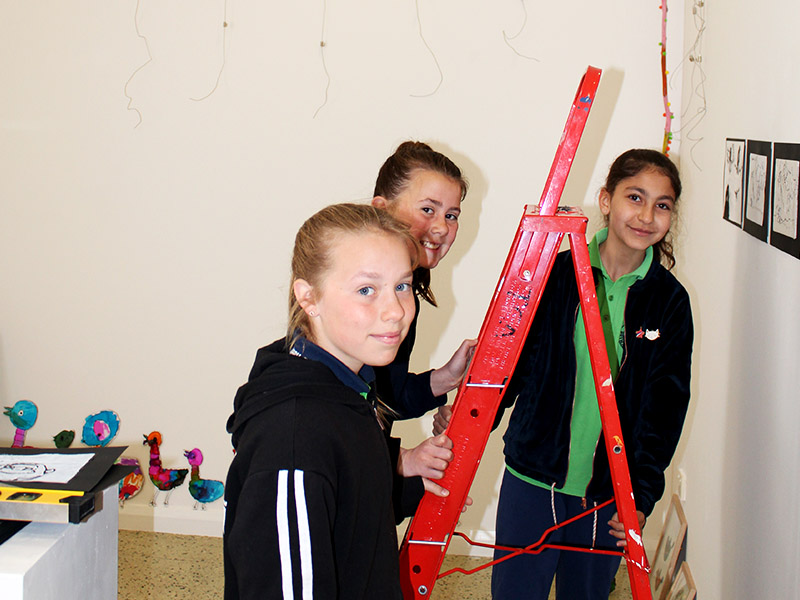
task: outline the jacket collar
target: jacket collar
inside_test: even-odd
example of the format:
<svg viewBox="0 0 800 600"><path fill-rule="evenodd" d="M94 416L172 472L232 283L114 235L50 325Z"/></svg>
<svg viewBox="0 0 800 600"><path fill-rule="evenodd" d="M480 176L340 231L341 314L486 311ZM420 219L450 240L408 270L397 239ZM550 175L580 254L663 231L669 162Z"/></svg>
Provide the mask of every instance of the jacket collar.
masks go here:
<svg viewBox="0 0 800 600"><path fill-rule="evenodd" d="M602 262L599 251L599 245L606 241L608 236L608 228L607 227L598 231L588 245L591 266L595 269L599 270L604 277L609 279L606 269ZM641 264L632 272L622 277L634 276L636 280L644 279L650 271L653 261L653 251L652 247L648 247L645 252L645 256Z"/></svg>
<svg viewBox="0 0 800 600"><path fill-rule="evenodd" d="M375 380L374 369L368 365L364 365L357 375L335 357L306 338L301 336L294 343L289 353L293 355L319 362L328 367L341 382L366 398Z"/></svg>

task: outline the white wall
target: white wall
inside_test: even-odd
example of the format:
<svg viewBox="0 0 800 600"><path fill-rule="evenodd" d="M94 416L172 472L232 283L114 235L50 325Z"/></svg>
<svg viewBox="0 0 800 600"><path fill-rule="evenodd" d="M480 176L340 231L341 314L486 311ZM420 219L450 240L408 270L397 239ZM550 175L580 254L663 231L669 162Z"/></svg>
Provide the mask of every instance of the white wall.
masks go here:
<svg viewBox="0 0 800 600"><path fill-rule="evenodd" d="M689 523L689 560L703 598L800 598L800 492L798 485L800 446L797 433L800 414L797 392L800 325L794 310L800 289L800 262L723 221L722 171L726 137L798 143L800 136L795 100L800 89L795 76L800 14L795 3L773 0L757 4L731 0L705 3L707 25L701 49L709 111L693 134L701 138L688 161L688 142L683 140L681 168L686 185L683 217L685 229L681 274L691 293L698 334L695 349L693 391L694 399L680 460L687 472L686 512ZM685 32L687 46L694 38L693 13L688 5ZM685 105L692 104L691 114L701 102L690 97L687 71Z"/></svg>
<svg viewBox="0 0 800 600"><path fill-rule="evenodd" d="M444 0L418 3L423 35L442 72L420 37L415 2L280 3L227 0L227 29L222 27L224 0L154 0L70 3L42 0L0 4L0 159L0 401L4 407L23 397L38 403L41 414L27 441L46 446L61 428L79 429L88 413L116 409L123 421L118 443L132 445L129 452L147 461L142 435L160 429L166 466L186 466L181 451L197 446L206 454L201 475L223 480L232 454L225 424L236 388L244 381L257 348L283 334L290 245L298 225L315 210L332 202L369 199L379 165L403 138L425 139L460 163L471 182L456 246L433 277L441 308L423 307L414 362L418 370L443 363L462 338L476 335L524 205L538 200L580 78L589 63L605 71L563 203L592 205L612 158L632 146L661 147L663 127L660 69L661 12L657 3L623 0L537 3ZM173 494L169 509L147 507L152 485L125 506L121 521L168 531L219 533L222 512L219 503L204 514L194 513L185 487ZM494 434L473 490L477 502L461 521L465 531L493 531L495 488L502 466L500 434ZM720 145L709 138L704 144L708 199L719 197ZM670 2L669 63L678 63L682 45L682 2ZM730 247L752 242L720 222L715 199L703 218ZM400 428L409 444L422 439L431 428L427 420ZM684 270L695 298L707 276L697 262ZM720 335L729 330L732 308L711 316L697 299L699 318L727 318ZM690 501L701 492L699 466L691 472ZM701 374L697 390L712 395L712 380ZM3 420L0 439L10 443L14 430ZM697 356L713 362L718 356L703 346ZM670 90L673 107L680 106L680 85ZM690 255L707 238L687 240ZM693 521L704 517L699 506L689 505ZM323 107L327 82L321 52L331 81ZM694 218L693 193L685 215ZM323 14L326 46L320 49ZM775 252L758 247L771 261Z"/></svg>

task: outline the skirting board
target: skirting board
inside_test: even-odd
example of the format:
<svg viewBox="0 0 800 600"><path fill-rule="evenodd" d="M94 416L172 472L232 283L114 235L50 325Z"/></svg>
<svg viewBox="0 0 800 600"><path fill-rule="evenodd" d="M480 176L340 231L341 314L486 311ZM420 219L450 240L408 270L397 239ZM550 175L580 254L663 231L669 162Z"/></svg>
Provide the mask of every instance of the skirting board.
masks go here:
<svg viewBox="0 0 800 600"><path fill-rule="evenodd" d="M215 505L204 510L195 510L190 507L177 505L165 507L161 505L154 508L147 504L126 503L119 511L119 527L126 530L149 531L174 534L219 537L223 535L224 513L224 508L221 501L215 503Z"/></svg>

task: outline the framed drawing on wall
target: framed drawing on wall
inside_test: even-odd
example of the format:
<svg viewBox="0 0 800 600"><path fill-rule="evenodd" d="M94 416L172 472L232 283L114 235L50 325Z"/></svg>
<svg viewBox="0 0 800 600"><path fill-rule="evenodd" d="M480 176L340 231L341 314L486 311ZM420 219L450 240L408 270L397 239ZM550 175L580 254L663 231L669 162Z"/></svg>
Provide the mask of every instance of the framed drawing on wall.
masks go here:
<svg viewBox="0 0 800 600"><path fill-rule="evenodd" d="M737 226L742 227L742 214L744 191L745 140L741 139L727 138L725 149L725 163L723 183L723 198L724 202L723 211L723 218Z"/></svg>
<svg viewBox="0 0 800 600"><path fill-rule="evenodd" d="M771 155L771 142L748 140L746 146L746 188L743 225L744 230L759 239L766 242L768 234L768 222L770 214Z"/></svg>
<svg viewBox="0 0 800 600"><path fill-rule="evenodd" d="M683 562L673 581L666 600L694 600L696 595L696 587L689 567L687 563Z"/></svg>
<svg viewBox="0 0 800 600"><path fill-rule="evenodd" d="M650 585L653 600L665 600L671 585L677 562L687 531L687 522L678 496L673 494L652 564L650 575Z"/></svg>
<svg viewBox="0 0 800 600"><path fill-rule="evenodd" d="M800 204L800 144L775 143L773 154L772 214L771 219L770 243L774 246L795 257L800 259L800 240L798 236L798 208Z"/></svg>

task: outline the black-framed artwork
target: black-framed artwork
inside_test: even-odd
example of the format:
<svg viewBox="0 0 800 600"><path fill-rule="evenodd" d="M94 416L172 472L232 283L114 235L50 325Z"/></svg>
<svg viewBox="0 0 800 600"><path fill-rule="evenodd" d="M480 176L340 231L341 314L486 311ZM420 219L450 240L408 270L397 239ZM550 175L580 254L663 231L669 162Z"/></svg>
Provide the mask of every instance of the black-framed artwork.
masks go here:
<svg viewBox="0 0 800 600"><path fill-rule="evenodd" d="M746 179L743 226L744 230L755 237L766 242L768 237L770 209L771 159L771 142L748 140L746 146Z"/></svg>
<svg viewBox="0 0 800 600"><path fill-rule="evenodd" d="M775 143L773 151L772 188L772 207L770 241L772 245L795 257L800 259L800 238L798 234L798 215L800 204L800 144L786 143Z"/></svg>
<svg viewBox="0 0 800 600"><path fill-rule="evenodd" d="M725 148L725 163L723 183L724 197L723 218L738 227L742 227L742 219L744 191L745 139L727 138Z"/></svg>

